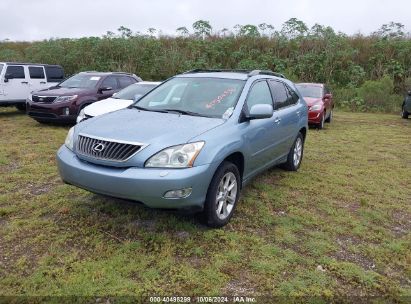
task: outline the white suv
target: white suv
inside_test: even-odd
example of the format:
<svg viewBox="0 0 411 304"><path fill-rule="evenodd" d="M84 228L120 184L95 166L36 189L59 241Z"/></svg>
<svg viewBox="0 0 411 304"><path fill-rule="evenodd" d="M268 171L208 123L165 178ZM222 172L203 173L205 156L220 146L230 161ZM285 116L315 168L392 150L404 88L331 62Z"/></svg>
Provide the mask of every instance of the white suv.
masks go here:
<svg viewBox="0 0 411 304"><path fill-rule="evenodd" d="M24 110L26 99L32 91L36 91L48 88L61 82L64 78L64 72L62 67L58 65L35 64L29 63L0 62L0 106L15 105L20 110Z"/></svg>

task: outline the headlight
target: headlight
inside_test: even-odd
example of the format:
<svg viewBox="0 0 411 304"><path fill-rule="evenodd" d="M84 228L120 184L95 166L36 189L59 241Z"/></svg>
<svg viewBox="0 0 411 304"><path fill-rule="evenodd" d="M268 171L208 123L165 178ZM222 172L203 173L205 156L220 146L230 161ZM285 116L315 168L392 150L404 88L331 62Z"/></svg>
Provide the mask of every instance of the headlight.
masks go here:
<svg viewBox="0 0 411 304"><path fill-rule="evenodd" d="M183 168L192 167L195 160L204 145L204 142L200 142L190 143L189 144L179 145L167 148L159 152L153 156L146 162L145 167L170 168Z"/></svg>
<svg viewBox="0 0 411 304"><path fill-rule="evenodd" d="M310 110L315 111L321 110L322 106L322 104L318 103L320 104L315 104L312 106L311 106Z"/></svg>
<svg viewBox="0 0 411 304"><path fill-rule="evenodd" d="M74 100L79 96L77 95L73 95L69 96L63 96L57 97L54 101L55 103L60 102L65 102Z"/></svg>
<svg viewBox="0 0 411 304"><path fill-rule="evenodd" d="M79 123L83 120L84 120L86 116L84 110L85 109L82 109L77 117L76 122Z"/></svg>
<svg viewBox="0 0 411 304"><path fill-rule="evenodd" d="M65 140L65 144L67 148L73 151L74 145L74 127L71 127L69 131Z"/></svg>

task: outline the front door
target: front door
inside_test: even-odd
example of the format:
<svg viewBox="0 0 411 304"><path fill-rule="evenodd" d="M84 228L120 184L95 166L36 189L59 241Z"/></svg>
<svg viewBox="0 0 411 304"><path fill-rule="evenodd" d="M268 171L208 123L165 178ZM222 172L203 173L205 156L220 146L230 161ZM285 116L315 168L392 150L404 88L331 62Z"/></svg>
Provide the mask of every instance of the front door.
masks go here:
<svg viewBox="0 0 411 304"><path fill-rule="evenodd" d="M6 67L6 72L1 80L3 85L4 96L5 95L4 99L12 101L21 101L26 99L29 95L31 93L28 74L27 67L22 65L10 65Z"/></svg>
<svg viewBox="0 0 411 304"><path fill-rule="evenodd" d="M279 127L274 117L263 119L257 119L245 122L246 126L244 132L245 139L248 144L248 152L250 159L248 163L247 173L251 174L251 175L260 169L267 166L279 157L278 143L281 138L281 132L279 132ZM254 83L247 98L246 105L246 111L249 112L252 106L258 104L269 104L273 106L272 96L266 80L261 80Z"/></svg>

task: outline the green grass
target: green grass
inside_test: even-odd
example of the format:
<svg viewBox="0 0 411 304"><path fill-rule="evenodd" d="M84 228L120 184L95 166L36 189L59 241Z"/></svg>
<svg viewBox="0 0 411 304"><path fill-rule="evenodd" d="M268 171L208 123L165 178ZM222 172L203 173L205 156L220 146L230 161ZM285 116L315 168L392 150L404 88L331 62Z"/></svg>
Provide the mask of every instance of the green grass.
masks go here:
<svg viewBox="0 0 411 304"><path fill-rule="evenodd" d="M399 115L336 113L334 122L321 131L311 129L308 134L304 160L299 172L291 173L274 168L261 175L245 188L232 222L221 230L211 230L199 223L198 218L145 208L135 203L101 196L64 184L60 181L55 164L55 152L64 140L68 127L39 124L10 108L1 108L0 114L0 295L83 295L94 296L150 294L177 295L253 295L341 297L348 296L386 296L395 301L411 294L411 121L400 120Z"/></svg>

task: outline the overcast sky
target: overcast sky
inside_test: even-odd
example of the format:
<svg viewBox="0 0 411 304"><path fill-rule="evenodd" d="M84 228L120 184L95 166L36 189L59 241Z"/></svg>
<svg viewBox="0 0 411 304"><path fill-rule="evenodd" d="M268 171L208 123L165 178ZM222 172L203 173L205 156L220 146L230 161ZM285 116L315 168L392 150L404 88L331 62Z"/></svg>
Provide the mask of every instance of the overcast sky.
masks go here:
<svg viewBox="0 0 411 304"><path fill-rule="evenodd" d="M151 27L162 30L164 34L175 34L175 29L181 26L185 26L191 30L191 26L194 21L201 19L210 21L214 31L225 27L230 29L237 24L253 24L257 25L264 22L271 24L277 29L289 18L295 17L304 21L309 27L317 23L331 26L337 31L341 31L349 34L362 33L367 34L376 30L383 24L393 21L403 23L407 32L411 31L411 0L347 0L341 1L319 0L289 0L285 1L265 0L100 0L0 0L0 40L6 39L15 40L38 40L51 38L97 36L101 36L110 30L115 31L122 25L136 31L145 32Z"/></svg>

